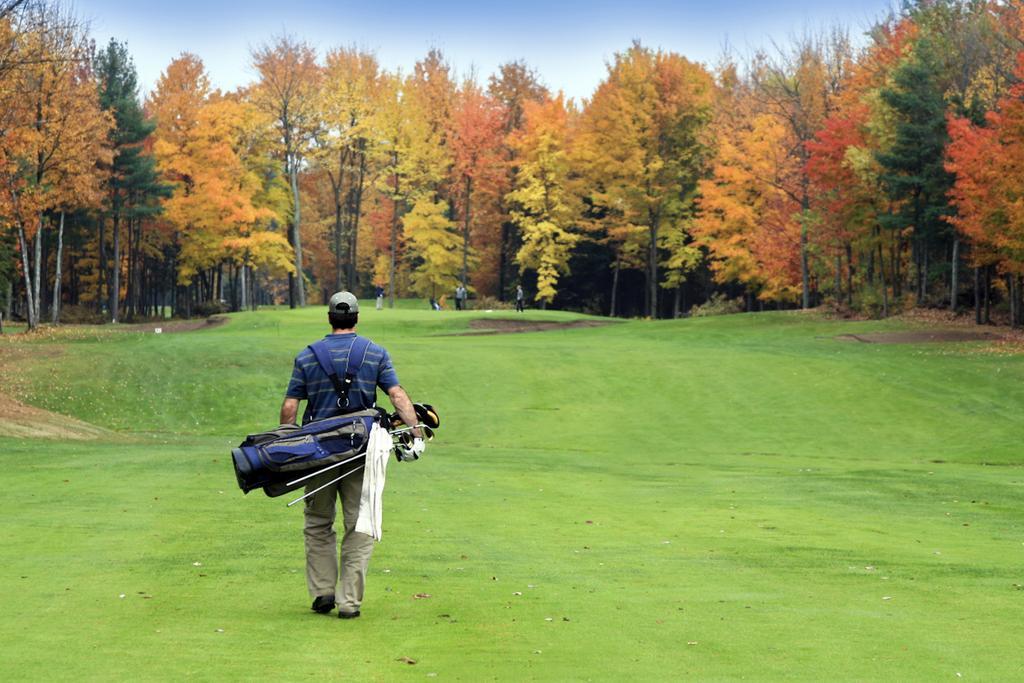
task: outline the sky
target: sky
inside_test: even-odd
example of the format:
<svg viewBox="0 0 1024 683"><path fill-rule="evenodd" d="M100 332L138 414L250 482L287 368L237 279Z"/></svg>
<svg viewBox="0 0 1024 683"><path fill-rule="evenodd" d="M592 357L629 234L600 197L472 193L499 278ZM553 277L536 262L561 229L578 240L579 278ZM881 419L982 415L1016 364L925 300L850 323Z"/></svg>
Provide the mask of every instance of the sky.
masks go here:
<svg viewBox="0 0 1024 683"><path fill-rule="evenodd" d="M214 0L181 0L157 3L108 0L76 0L75 11L90 23L92 36L101 47L112 37L127 43L135 61L143 94L151 89L169 62L184 51L201 57L215 86L228 91L255 79L249 63L250 50L284 32L305 40L322 52L338 46L356 46L374 52L385 68L407 71L432 47L440 48L461 77L473 71L482 82L504 62L522 58L536 70L546 86L576 99L587 98L606 74L606 63L637 39L647 46L675 51L692 60L714 66L726 45L741 56L772 41L783 44L795 35L837 24L845 25L857 43L868 26L888 11L888 0L700 0L633 0L629 2L530 0L508 3L383 0L357 3L340 0L253 0L243 3Z"/></svg>

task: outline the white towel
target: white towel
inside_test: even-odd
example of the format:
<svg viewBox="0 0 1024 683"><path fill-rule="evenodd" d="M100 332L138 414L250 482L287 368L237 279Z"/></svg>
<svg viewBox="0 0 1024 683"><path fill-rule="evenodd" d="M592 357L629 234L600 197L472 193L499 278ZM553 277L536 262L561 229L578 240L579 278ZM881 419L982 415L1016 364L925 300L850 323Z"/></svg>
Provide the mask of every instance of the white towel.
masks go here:
<svg viewBox="0 0 1024 683"><path fill-rule="evenodd" d="M393 444L393 439L389 432L375 423L371 429L367 445L359 510L355 531L371 536L378 542L382 539L382 499L388 461Z"/></svg>

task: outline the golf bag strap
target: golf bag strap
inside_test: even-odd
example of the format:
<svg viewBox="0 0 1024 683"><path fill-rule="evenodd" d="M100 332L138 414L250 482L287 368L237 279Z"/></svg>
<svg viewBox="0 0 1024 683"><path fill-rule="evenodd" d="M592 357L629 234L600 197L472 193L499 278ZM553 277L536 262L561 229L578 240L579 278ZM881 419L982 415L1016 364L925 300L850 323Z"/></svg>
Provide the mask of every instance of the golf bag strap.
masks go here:
<svg viewBox="0 0 1024 683"><path fill-rule="evenodd" d="M332 384L338 397L338 408L345 409L349 404L349 392L356 376L365 359L366 353L370 343L369 339L356 336L349 351L345 377L340 379L326 343L322 340L309 345L321 368L328 377Z"/></svg>

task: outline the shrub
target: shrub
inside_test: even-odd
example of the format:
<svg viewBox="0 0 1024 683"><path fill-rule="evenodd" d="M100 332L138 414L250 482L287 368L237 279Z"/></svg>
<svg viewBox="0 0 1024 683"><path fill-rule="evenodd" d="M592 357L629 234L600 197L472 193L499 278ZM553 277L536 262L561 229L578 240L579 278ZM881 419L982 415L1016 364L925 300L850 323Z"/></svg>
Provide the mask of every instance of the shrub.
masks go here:
<svg viewBox="0 0 1024 683"><path fill-rule="evenodd" d="M59 320L63 324L103 324L106 320L103 314L96 312L92 306L80 305L61 306Z"/></svg>
<svg viewBox="0 0 1024 683"><path fill-rule="evenodd" d="M723 293L714 293L708 301L701 305L695 306L691 309L690 315L694 317L705 317L721 315L726 315L739 313L744 311L744 302L741 298L730 299Z"/></svg>
<svg viewBox="0 0 1024 683"><path fill-rule="evenodd" d="M476 310L512 310L514 306L513 302L503 302L495 297L488 295L484 295L472 300L472 308Z"/></svg>
<svg viewBox="0 0 1024 683"><path fill-rule="evenodd" d="M212 315L224 313L228 312L228 307L225 303L214 301L200 303L194 306L192 310L193 317L208 317Z"/></svg>

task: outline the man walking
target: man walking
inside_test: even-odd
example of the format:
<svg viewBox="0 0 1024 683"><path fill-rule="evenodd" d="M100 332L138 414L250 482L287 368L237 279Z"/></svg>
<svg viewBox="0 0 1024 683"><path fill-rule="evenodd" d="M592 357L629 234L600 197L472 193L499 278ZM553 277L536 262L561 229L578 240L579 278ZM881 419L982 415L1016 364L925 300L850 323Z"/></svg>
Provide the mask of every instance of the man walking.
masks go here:
<svg viewBox="0 0 1024 683"><path fill-rule="evenodd" d="M524 312L524 306L525 296L524 291L521 285L517 285L515 297L516 305L516 312Z"/></svg>
<svg viewBox="0 0 1024 683"><path fill-rule="evenodd" d="M325 615L337 605L339 618L358 618L364 593L366 571L374 544L373 537L355 531L359 511L363 471L358 470L306 499L304 515L304 526L307 586L314 600L311 610ZM313 351L308 347L297 355L280 414L280 424L295 424L300 400L307 401L302 424L341 414L334 386L319 364ZM375 406L377 386L386 392L393 406L406 424L413 427L417 422L412 402L400 384L388 353L384 348L371 342L354 380L349 395L348 412ZM333 332L324 338L335 366L343 376L356 335L359 305L355 296L348 292L339 292L330 297L328 317ZM334 526L338 498L342 503L343 535L341 546L340 593L338 592L339 574L337 536ZM330 472L312 479L305 491L312 491L333 478ZM419 428L413 428L414 449L419 454L425 448Z"/></svg>

